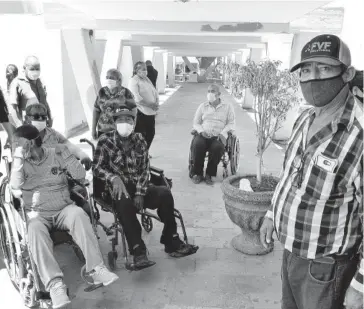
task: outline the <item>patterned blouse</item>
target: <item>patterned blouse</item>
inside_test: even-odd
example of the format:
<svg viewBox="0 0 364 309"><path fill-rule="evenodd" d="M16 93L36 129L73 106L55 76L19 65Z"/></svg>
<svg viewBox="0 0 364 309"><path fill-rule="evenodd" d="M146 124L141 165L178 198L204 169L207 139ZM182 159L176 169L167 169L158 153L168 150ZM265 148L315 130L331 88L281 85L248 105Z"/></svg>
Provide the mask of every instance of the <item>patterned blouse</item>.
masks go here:
<svg viewBox="0 0 364 309"><path fill-rule="evenodd" d="M113 115L119 111L120 107L127 107L130 109L136 108L133 95L129 89L123 87L115 93L111 93L108 87L104 87L100 89L96 102L95 100L94 108L100 113L100 117L97 126L97 130L100 132L108 132L116 129L114 122Z"/></svg>

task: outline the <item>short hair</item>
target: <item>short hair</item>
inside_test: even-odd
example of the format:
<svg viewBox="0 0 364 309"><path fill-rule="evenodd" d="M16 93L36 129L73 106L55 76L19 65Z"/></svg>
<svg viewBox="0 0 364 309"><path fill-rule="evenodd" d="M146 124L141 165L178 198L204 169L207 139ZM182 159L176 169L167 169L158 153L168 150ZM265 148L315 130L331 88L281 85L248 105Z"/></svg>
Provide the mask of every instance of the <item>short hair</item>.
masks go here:
<svg viewBox="0 0 364 309"><path fill-rule="evenodd" d="M33 55L29 55L31 56L27 56L25 59L24 63L24 67L25 69L27 65L30 65L28 64L34 62L36 63L40 63L38 57L37 57Z"/></svg>
<svg viewBox="0 0 364 309"><path fill-rule="evenodd" d="M349 82L350 90L353 90L353 87L358 87L362 92L363 90L363 70L359 71L356 71L356 73L353 79Z"/></svg>
<svg viewBox="0 0 364 309"><path fill-rule="evenodd" d="M9 77L11 76L9 75L13 75L15 77L19 76L18 75L18 70L17 66L13 64L9 64L6 68L6 76Z"/></svg>
<svg viewBox="0 0 364 309"><path fill-rule="evenodd" d="M26 115L30 115L30 114L33 110L34 109L42 109L45 113L46 114L47 114L47 110L45 106L43 104L37 103L31 103L33 104L28 104L25 111L26 111Z"/></svg>
<svg viewBox="0 0 364 309"><path fill-rule="evenodd" d="M220 87L216 84L211 84L207 87L210 88L214 88L216 90L220 93L221 93Z"/></svg>
<svg viewBox="0 0 364 309"><path fill-rule="evenodd" d="M136 75L139 68L143 65L144 65L146 64L142 61L139 61L135 63L133 70L133 76L134 76Z"/></svg>
<svg viewBox="0 0 364 309"><path fill-rule="evenodd" d="M151 66L152 64L153 63L149 60L148 60L145 62L146 66Z"/></svg>
<svg viewBox="0 0 364 309"><path fill-rule="evenodd" d="M108 75L109 74L114 75L118 77L119 81L122 81L122 74L119 70L115 69L111 68L113 69L109 69L106 74Z"/></svg>
<svg viewBox="0 0 364 309"><path fill-rule="evenodd" d="M24 124L16 129L14 133L14 137L19 138L24 138L28 140L35 140L37 146L40 147L42 144L42 140L39 134L39 133L38 129L34 126L30 124Z"/></svg>

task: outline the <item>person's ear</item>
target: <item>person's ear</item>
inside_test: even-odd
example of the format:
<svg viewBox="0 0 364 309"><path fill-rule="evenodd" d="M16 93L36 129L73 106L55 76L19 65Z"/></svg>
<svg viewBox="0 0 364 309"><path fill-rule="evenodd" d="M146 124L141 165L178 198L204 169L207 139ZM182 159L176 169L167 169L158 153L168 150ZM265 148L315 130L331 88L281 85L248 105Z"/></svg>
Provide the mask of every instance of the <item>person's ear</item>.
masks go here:
<svg viewBox="0 0 364 309"><path fill-rule="evenodd" d="M353 66L349 66L343 74L342 77L345 83L347 83L351 81L355 76L356 72L355 68Z"/></svg>

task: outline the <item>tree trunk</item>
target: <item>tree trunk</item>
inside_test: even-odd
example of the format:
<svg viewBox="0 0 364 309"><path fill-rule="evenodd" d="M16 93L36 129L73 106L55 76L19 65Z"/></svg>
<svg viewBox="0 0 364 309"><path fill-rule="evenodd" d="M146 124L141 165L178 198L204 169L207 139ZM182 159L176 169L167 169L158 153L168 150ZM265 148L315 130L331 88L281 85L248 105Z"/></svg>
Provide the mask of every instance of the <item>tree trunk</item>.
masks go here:
<svg viewBox="0 0 364 309"><path fill-rule="evenodd" d="M259 152L256 156L256 165L257 171L256 169L257 173L257 182L260 183L262 179L262 154L260 153Z"/></svg>

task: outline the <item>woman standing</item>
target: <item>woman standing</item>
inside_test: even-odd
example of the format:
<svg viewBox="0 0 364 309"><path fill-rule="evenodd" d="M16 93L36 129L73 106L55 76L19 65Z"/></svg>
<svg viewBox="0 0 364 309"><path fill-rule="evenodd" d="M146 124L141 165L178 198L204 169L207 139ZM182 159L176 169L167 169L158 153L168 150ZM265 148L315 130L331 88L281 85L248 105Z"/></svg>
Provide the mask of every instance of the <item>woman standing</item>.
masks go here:
<svg viewBox="0 0 364 309"><path fill-rule="evenodd" d="M101 88L94 105L92 132L92 137L96 140L102 134L116 129L113 116L122 107L126 107L131 110L137 107L136 106L132 93L129 89L122 87L122 75L117 69L111 69L107 71L106 78L106 86Z"/></svg>
<svg viewBox="0 0 364 309"><path fill-rule="evenodd" d="M155 116L159 107L159 98L158 93L152 83L147 76L147 68L145 63L140 61L135 64L133 72L133 76L130 81L129 88L132 92L135 98L138 110L137 115L135 130L135 132L141 133L144 137L147 143L149 149L152 143L155 133Z"/></svg>

